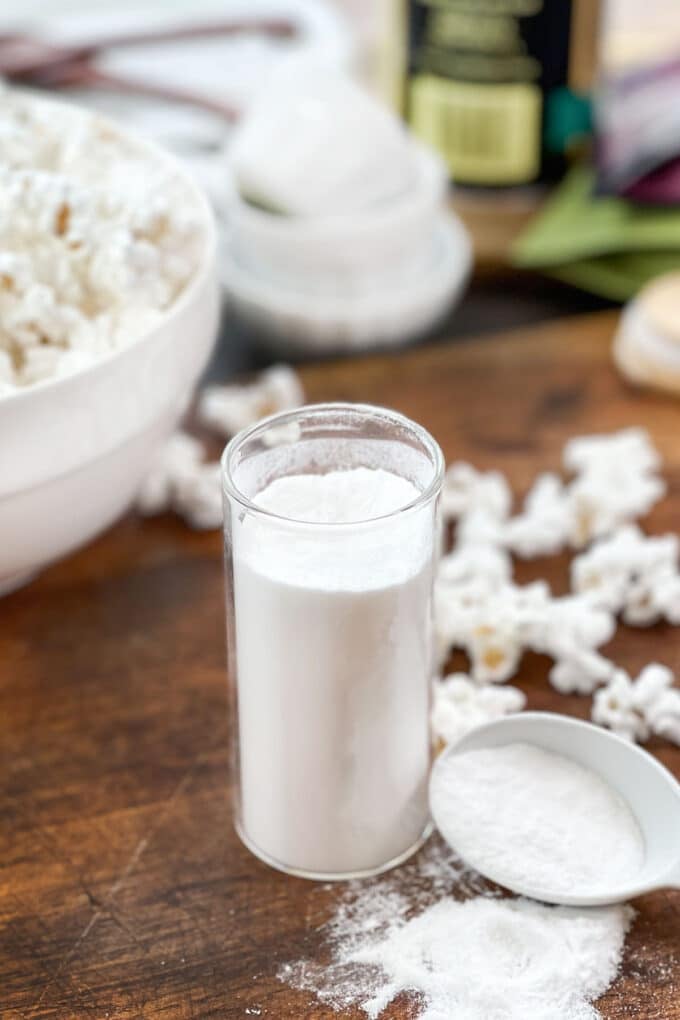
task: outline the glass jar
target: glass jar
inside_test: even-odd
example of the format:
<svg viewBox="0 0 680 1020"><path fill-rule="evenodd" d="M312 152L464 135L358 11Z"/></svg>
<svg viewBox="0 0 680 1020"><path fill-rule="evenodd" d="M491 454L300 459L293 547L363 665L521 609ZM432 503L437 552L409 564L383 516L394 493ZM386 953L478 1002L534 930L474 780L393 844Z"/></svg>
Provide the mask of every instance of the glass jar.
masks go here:
<svg viewBox="0 0 680 1020"><path fill-rule="evenodd" d="M316 879L350 878L376 873L404 861L422 842L429 830L427 787L431 758L429 719L433 652L432 585L439 544L437 504L444 470L440 447L424 429L396 412L366 405L327 404L306 407L271 417L234 437L223 454L229 669L232 706L236 829L244 843L264 862L289 873ZM329 475L325 482L312 481L312 507L282 512L261 494L279 479L306 487L310 476ZM396 507L383 499L395 485L408 494ZM357 514L360 483L372 489L364 510ZM335 487L330 508L323 490L331 481Z"/></svg>

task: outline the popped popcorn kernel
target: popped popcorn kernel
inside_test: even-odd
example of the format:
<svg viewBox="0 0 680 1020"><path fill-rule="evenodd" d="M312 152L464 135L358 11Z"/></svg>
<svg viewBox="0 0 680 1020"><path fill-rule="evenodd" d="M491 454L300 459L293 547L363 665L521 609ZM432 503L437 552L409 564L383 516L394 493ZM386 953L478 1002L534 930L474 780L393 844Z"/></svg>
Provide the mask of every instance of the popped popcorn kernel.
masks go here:
<svg viewBox="0 0 680 1020"><path fill-rule="evenodd" d="M281 364L265 370L253 383L244 385L209 386L201 393L197 410L199 421L219 434L227 438L268 415L297 408L304 403L304 390L296 372L289 366Z"/></svg>
<svg viewBox="0 0 680 1020"><path fill-rule="evenodd" d="M466 674L454 673L434 683L431 719L434 737L443 746L454 744L468 732L480 725L521 710L525 707L526 699L522 691L511 686L481 685L475 682Z"/></svg>
<svg viewBox="0 0 680 1020"><path fill-rule="evenodd" d="M127 138L86 111L57 105L7 88L0 91L0 352L9 356L13 367L2 393L75 371L139 338L153 326L179 295L199 265L203 244L203 228L195 200L184 182L141 144ZM78 348L80 357L67 356Z"/></svg>
<svg viewBox="0 0 680 1020"><path fill-rule="evenodd" d="M606 686L597 691L593 701L592 716L593 721L607 727L626 739L644 743L652 733L680 745L680 689L674 686L674 676L671 669L653 662L643 669L635 681L624 670L618 670Z"/></svg>

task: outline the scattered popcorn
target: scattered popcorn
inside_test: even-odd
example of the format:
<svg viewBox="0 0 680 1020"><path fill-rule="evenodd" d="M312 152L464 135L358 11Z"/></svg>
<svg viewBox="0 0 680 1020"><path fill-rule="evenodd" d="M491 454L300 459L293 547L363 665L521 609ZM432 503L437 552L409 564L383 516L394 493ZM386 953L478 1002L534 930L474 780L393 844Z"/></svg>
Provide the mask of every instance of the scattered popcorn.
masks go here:
<svg viewBox="0 0 680 1020"><path fill-rule="evenodd" d="M474 682L465 674L455 673L435 682L432 715L432 725L435 738L449 745L454 744L470 731L478 726L523 709L526 703L525 695L518 689L510 686L481 685Z"/></svg>
<svg viewBox="0 0 680 1020"><path fill-rule="evenodd" d="M590 649L580 649L572 647L564 658L559 658L551 668L549 674L549 680L554 689L565 695L573 694L590 695L602 684L610 680L616 671L614 664L599 653Z"/></svg>
<svg viewBox="0 0 680 1020"><path fill-rule="evenodd" d="M515 674L525 648L550 655L560 667L555 674L555 687L566 692L581 689L588 693L610 676L614 666L593 651L613 637L615 621L611 613L590 603L588 599L577 595L554 598L546 584L539 582L520 587L508 579L504 560L477 552L480 566L479 572L474 572L475 548L462 547L442 560L435 588L435 628L441 663L455 647L461 649L469 656L471 677L480 683L503 683Z"/></svg>
<svg viewBox="0 0 680 1020"><path fill-rule="evenodd" d="M660 694L646 712L646 719L653 733L680 746L680 688L667 689L667 690Z"/></svg>
<svg viewBox="0 0 680 1020"><path fill-rule="evenodd" d="M652 733L680 745L680 689L673 686L674 678L671 670L657 663L652 663L643 669L634 682L624 670L617 670L608 684L597 691L593 699L592 718L594 722L607 727L626 739L644 742Z"/></svg>
<svg viewBox="0 0 680 1020"><path fill-rule="evenodd" d="M609 434L578 437L568 440L563 452L563 462L566 469L573 474L597 473L623 470L636 472L642 474L659 470L661 463L659 455L654 447L646 430L633 427Z"/></svg>
<svg viewBox="0 0 680 1020"><path fill-rule="evenodd" d="M564 466L576 476L565 484L555 473L538 476L518 514L510 517L511 497L505 477L496 472L481 473L465 463L454 464L446 474L444 516L457 522L455 548L441 559L435 589L435 632L442 665L454 648L466 652L470 662L470 677L457 673L435 688L433 723L439 738L452 741L490 717L483 705L502 684L517 673L525 649L546 654L554 660L548 678L554 688L564 694L593 695L592 719L629 739L644 741L653 733L680 744L680 689L673 687L673 675L668 668L652 663L634 680L598 651L615 634L617 614L628 624L642 626L661 620L680 625L680 541L676 536L648 537L632 521L648 511L665 492L665 482L656 475L660 459L644 429L628 429L618 433L574 439L565 446ZM524 557L555 554L567 546L591 546L571 562L572 595L555 598L543 581L520 587L513 582L511 553Z"/></svg>
<svg viewBox="0 0 680 1020"><path fill-rule="evenodd" d="M456 531L457 547L469 546L486 547L495 546L501 548L506 547L504 526L506 522L498 518L488 509L481 507L471 509L459 518Z"/></svg>
<svg viewBox="0 0 680 1020"><path fill-rule="evenodd" d="M142 514L150 516L165 512L169 507L172 500L173 487L175 480L183 475L192 473L204 457L204 448L198 440L184 432L176 432L167 442L157 455L155 460L137 497L137 507Z"/></svg>
<svg viewBox="0 0 680 1020"><path fill-rule="evenodd" d="M590 471L576 478L568 488L571 518L569 541L573 548L582 548L594 539L608 535L622 525L648 513L666 492L665 482L656 476L639 473L620 464L616 467L612 464L608 469Z"/></svg>
<svg viewBox="0 0 680 1020"><path fill-rule="evenodd" d="M570 506L565 488L560 478L556 474L546 473L539 476L527 496L524 505L523 512L506 522L503 535L503 543L514 553L524 558L557 554L564 548L570 531Z"/></svg>
<svg viewBox="0 0 680 1020"><path fill-rule="evenodd" d="M192 527L198 530L220 528L222 523L222 507L219 463L205 463L205 449L199 441L185 433L179 432L170 438L157 457L137 497L137 507L142 514L152 516L173 509Z"/></svg>
<svg viewBox="0 0 680 1020"><path fill-rule="evenodd" d="M475 625L465 640L464 646L471 663L471 671L476 681L483 684L490 683L494 684L503 683L516 674L524 649L520 629L509 615L506 619L495 620L495 624L480 622Z"/></svg>
<svg viewBox="0 0 680 1020"><path fill-rule="evenodd" d="M441 510L445 520L456 520L463 517L472 510L484 510L495 520L504 520L509 514L512 503L512 494L506 479L500 472L494 471L483 473L464 462L456 462L447 469L443 483L441 499Z"/></svg>
<svg viewBox="0 0 680 1020"><path fill-rule="evenodd" d="M121 136L112 125L83 110L58 105L4 88L0 94L0 383L3 393L80 369L112 351L129 345L159 322L165 310L174 302L199 265L203 240L201 219L192 194L180 179L142 145Z"/></svg>
<svg viewBox="0 0 680 1020"><path fill-rule="evenodd" d="M473 679L479 682L503 683L516 672L524 648L523 611L526 602L531 600L533 585L522 589L509 582L499 585L485 583L483 579L474 578L466 584L453 585L438 581L435 587L435 628L441 661L445 662L452 649L459 648L466 652L470 660L470 671Z"/></svg>
<svg viewBox="0 0 680 1020"><path fill-rule="evenodd" d="M223 512L221 482L221 466L219 462L199 463L192 472L177 479L173 495L173 504L183 518L196 530L213 530L221 528L223 521Z"/></svg>
<svg viewBox="0 0 680 1020"><path fill-rule="evenodd" d="M633 701L636 708L645 716L653 710L661 695L666 693L674 684L674 673L667 667L657 663L651 663L643 669L636 680Z"/></svg>
<svg viewBox="0 0 680 1020"><path fill-rule="evenodd" d="M659 467L659 458L646 432L640 429L630 429L607 436L595 436L572 440L565 448L564 465L577 476L566 484L554 473L539 475L527 496L522 511L513 517L509 516L512 498L506 479L498 472L481 473L468 464L455 463L446 474L442 497L443 517L458 521L457 544L497 545L523 558L557 554L566 546L582 548L598 537L605 536L649 511L665 492L665 483L653 472Z"/></svg>
<svg viewBox="0 0 680 1020"><path fill-rule="evenodd" d="M563 694L573 693L590 694L600 684L610 678L614 671L614 665L596 650L611 639L616 629L616 622L612 614L605 610L592 607L586 600L576 595L548 599L542 613L533 621L527 635L527 643L534 651L549 655L556 661L549 674L550 683Z"/></svg>
<svg viewBox="0 0 680 1020"><path fill-rule="evenodd" d="M564 448L563 461L565 468L577 476L568 486L571 520L569 536L570 545L580 549L594 539L610 534L619 527L647 513L666 492L665 483L654 473L660 468L660 458L647 432L640 428L629 428L612 434L581 437L570 440Z"/></svg>
<svg viewBox="0 0 680 1020"><path fill-rule="evenodd" d="M680 546L677 536L669 535L654 537L646 536L636 525L628 525L617 530L610 536L594 543L589 550L574 559L571 566L572 588L576 591L588 595L593 603L604 607L615 613L621 613L625 623L635 626L651 625L661 619L673 622L680 619L680 574L677 569Z"/></svg>
<svg viewBox="0 0 680 1020"><path fill-rule="evenodd" d="M468 585L477 582L493 588L511 580L513 570L511 558L506 551L493 545L480 545L468 544L460 547L444 556L440 561L438 567L438 581L445 584Z"/></svg>
<svg viewBox="0 0 680 1020"><path fill-rule="evenodd" d="M643 716L636 711L633 701L634 697L633 681L624 670L617 670L608 684L595 692L591 715L592 721L609 729L628 740L645 742L649 735L649 728Z"/></svg>
<svg viewBox="0 0 680 1020"><path fill-rule="evenodd" d="M304 403L304 393L301 382L293 369L286 365L276 365L265 371L250 385L209 386L200 395L197 412L200 423L226 437L233 436L242 429L269 415L299 407Z"/></svg>
<svg viewBox="0 0 680 1020"><path fill-rule="evenodd" d="M152 516L174 509L193 529L207 530L220 528L223 520L220 466L218 462L205 462L205 449L200 441L184 432L177 432L168 441L157 457L137 497L137 506L141 514ZM221 432L237 431L271 412L272 402L296 401L290 406L297 406L303 399L301 385L292 369L282 365L265 371L253 384L209 387L199 400L199 412L203 408L202 420ZM290 430L283 426L267 439L271 443L291 440Z"/></svg>

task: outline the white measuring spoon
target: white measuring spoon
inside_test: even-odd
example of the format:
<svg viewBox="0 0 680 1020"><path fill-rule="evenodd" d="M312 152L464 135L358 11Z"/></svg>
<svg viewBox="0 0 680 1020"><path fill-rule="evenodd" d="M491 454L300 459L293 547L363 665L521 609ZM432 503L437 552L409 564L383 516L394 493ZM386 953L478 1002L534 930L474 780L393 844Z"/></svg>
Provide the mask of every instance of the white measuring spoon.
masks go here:
<svg viewBox="0 0 680 1020"><path fill-rule="evenodd" d="M433 818L443 837L456 850L455 842L447 836L446 813L441 809L444 792L444 774L452 756L468 751L486 749L517 743L528 743L547 751L565 756L596 773L625 800L637 821L644 839L645 857L639 873L624 885L614 885L603 874L602 888L594 892L551 895L549 890L534 888L529 884L511 887L514 893L548 902L571 906L598 906L625 901L656 889L672 887L680 889L680 784L653 756L623 739L599 727L562 715L537 712L521 712L479 727L442 753L435 763L430 780L430 805ZM490 879L511 888L502 878L481 867L468 857L465 862Z"/></svg>

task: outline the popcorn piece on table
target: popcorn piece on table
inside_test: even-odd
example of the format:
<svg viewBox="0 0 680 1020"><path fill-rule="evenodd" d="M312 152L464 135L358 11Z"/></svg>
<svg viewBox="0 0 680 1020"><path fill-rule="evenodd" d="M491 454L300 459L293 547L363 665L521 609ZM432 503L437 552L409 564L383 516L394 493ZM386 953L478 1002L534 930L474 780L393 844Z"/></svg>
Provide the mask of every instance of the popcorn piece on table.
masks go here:
<svg viewBox="0 0 680 1020"><path fill-rule="evenodd" d="M674 674L669 668L659 664L653 663L643 669L634 685L633 704L643 716L652 733L680 745L680 689L674 687Z"/></svg>
<svg viewBox="0 0 680 1020"><path fill-rule="evenodd" d="M435 631L440 663L444 662L453 648L463 649L470 659L472 676L476 681L502 683L515 674L523 649L523 644L517 608L513 600L514 585L493 586L478 578L467 584L449 584L439 581L435 588Z"/></svg>
<svg viewBox="0 0 680 1020"><path fill-rule="evenodd" d="M509 582L512 576L512 563L510 555L503 549L492 545L471 543L459 546L440 560L438 567L437 580L442 583L456 585L485 584L493 587Z"/></svg>
<svg viewBox="0 0 680 1020"><path fill-rule="evenodd" d="M477 682L484 684L489 683L496 684L503 683L516 674L524 649L519 630L512 618L508 616L506 620L499 619L493 623L480 623L473 629L466 642L466 650L471 662L471 672Z"/></svg>
<svg viewBox="0 0 680 1020"><path fill-rule="evenodd" d="M565 546L570 529L570 507L565 488L560 478L552 473L546 473L538 476L526 498L522 512L506 522L504 526L504 544L514 553L525 558L559 553Z"/></svg>
<svg viewBox="0 0 680 1020"><path fill-rule="evenodd" d="M680 621L680 576L678 569L679 541L675 535L657 537L647 536L635 525L619 528L612 536L597 541L588 551L573 559L571 570L572 588L590 598L593 604L605 607L616 613L622 613L625 622L634 626L645 626L663 618L670 622Z"/></svg>
<svg viewBox="0 0 680 1020"><path fill-rule="evenodd" d="M520 711L524 708L526 701L525 694L512 686L478 685L465 674L455 672L441 681L435 681L432 715L432 726L435 737L447 744L454 744L468 732L478 726L508 714Z"/></svg>
<svg viewBox="0 0 680 1020"><path fill-rule="evenodd" d="M642 670L635 682L633 693L633 705L645 716L652 711L660 696L672 688L674 681L673 672L667 667L657 663L651 663Z"/></svg>
<svg viewBox="0 0 680 1020"><path fill-rule="evenodd" d="M480 547L493 547L504 548L506 544L505 539L505 527L506 521L499 519L492 511L480 506L464 513L458 520L456 533L457 547L471 546Z"/></svg>
<svg viewBox="0 0 680 1020"><path fill-rule="evenodd" d="M563 451L563 462L566 469L575 474L584 474L592 471L601 472L610 472L612 468L633 471L643 474L657 471L661 465L661 459L645 429L632 427L609 434L575 437L567 442Z"/></svg>
<svg viewBox="0 0 680 1020"><path fill-rule="evenodd" d="M680 689L674 688L665 691L658 696L647 711L645 717L653 733L680 746Z"/></svg>
<svg viewBox="0 0 680 1020"><path fill-rule="evenodd" d="M593 605L590 600L579 594L572 594L551 599L546 608L545 620L546 634L542 640L540 636L534 641L537 646L541 645L553 652L559 657L558 653L570 642L582 648L596 648L610 640L616 629L616 620L612 613L606 608Z"/></svg>
<svg viewBox="0 0 680 1020"><path fill-rule="evenodd" d="M442 487L441 506L443 517L447 520L457 520L472 511L483 510L493 519L500 521L508 517L512 503L512 493L504 475L497 471L481 472L465 462L456 462L447 469Z"/></svg>
<svg viewBox="0 0 680 1020"><path fill-rule="evenodd" d="M198 463L193 471L178 478L174 485L173 504L175 509L191 527L197 530L215 530L221 528L223 519L221 480L221 470L219 462Z"/></svg>
<svg viewBox="0 0 680 1020"><path fill-rule="evenodd" d="M595 650L611 639L616 629L616 621L612 614L604 608L595 607L586 599L580 596L565 596L547 600L542 612L531 623L528 629L527 642L533 650L550 656L556 661L549 674L549 681L555 689L564 694L578 693L589 694L599 685L611 678L615 668L613 663Z"/></svg>
<svg viewBox="0 0 680 1020"><path fill-rule="evenodd" d="M547 585L541 581L521 587L497 577L488 582L482 574L459 574L457 584L455 568L460 561L461 552L454 552L447 565L449 581L439 578L435 591L435 630L442 662L453 647L463 649L470 659L470 673L479 682L502 683L516 673L524 648L551 655L561 667L555 675L557 689L590 692L612 674L613 666L603 657L595 654L594 650L609 640L615 630L615 621L610 612L594 606L580 595L553 598Z"/></svg>
<svg viewBox="0 0 680 1020"><path fill-rule="evenodd" d="M634 682L624 670L618 670L607 685L596 692L593 702L592 715L593 721L609 728L628 739L644 741L653 733L680 745L680 689L673 687L674 677L671 669L653 662L643 669Z"/></svg>
<svg viewBox="0 0 680 1020"><path fill-rule="evenodd" d="M680 573L675 571L661 574L655 581L655 598L657 605L661 608L663 616L668 623L675 626L680 625Z"/></svg>
<svg viewBox="0 0 680 1020"><path fill-rule="evenodd" d="M137 497L137 507L142 514L151 516L173 509L192 527L200 530L220 528L222 521L222 508L219 463L205 463L205 450L198 440L183 432L178 432L170 438L157 457Z"/></svg>
<svg viewBox="0 0 680 1020"><path fill-rule="evenodd" d="M646 432L641 429L628 429L609 435L583 437L567 442L564 452L564 465L577 475L565 485L555 473L546 473L538 477L527 496L521 513L510 518L512 496L505 477L497 471L480 472L467 463L459 462L448 468L442 492L442 508L445 519L458 520L457 544L497 545L525 558L557 554L567 545L580 548L647 513L665 493L665 483L655 472L661 461Z"/></svg>
<svg viewBox="0 0 680 1020"><path fill-rule="evenodd" d="M274 366L264 371L253 383L246 385L209 386L200 395L197 411L201 423L226 437L234 435L244 428L271 414L296 408L304 403L304 392L298 376L291 367L283 364Z"/></svg>
<svg viewBox="0 0 680 1020"><path fill-rule="evenodd" d="M618 527L646 514L666 492L665 482L655 474L662 462L645 429L631 427L612 434L581 437L570 440L564 448L563 459L565 468L577 475L568 487L572 521L569 538L572 545L577 548L585 546L593 539L609 534Z"/></svg>
<svg viewBox="0 0 680 1020"><path fill-rule="evenodd" d="M570 544L575 548L582 548L594 539L608 535L619 527L647 514L666 493L666 483L658 476L639 473L624 466L609 466L597 471L593 470L576 478L568 487L568 495L571 506Z"/></svg>
<svg viewBox="0 0 680 1020"><path fill-rule="evenodd" d="M554 689L565 695L574 694L588 695L593 693L598 686L609 681L617 670L614 664L599 653L590 649L571 648L563 657L558 657L549 674L549 680Z"/></svg>
<svg viewBox="0 0 680 1020"><path fill-rule="evenodd" d="M205 452L202 443L185 432L179 431L170 437L158 454L137 496L137 508L142 514L151 516L162 513L169 509L172 501L173 488L178 478L193 473L198 465L204 460Z"/></svg>
<svg viewBox="0 0 680 1020"><path fill-rule="evenodd" d="M644 742L649 736L649 728L644 718L636 709L634 702L634 691L632 679L622 670L617 670L608 684L595 692L591 714L592 721L608 728L628 740Z"/></svg>

